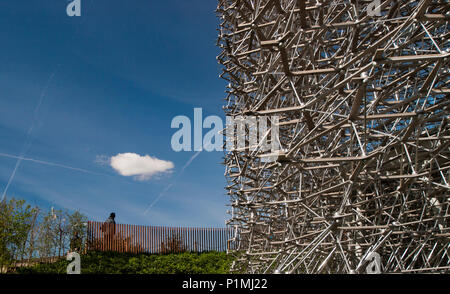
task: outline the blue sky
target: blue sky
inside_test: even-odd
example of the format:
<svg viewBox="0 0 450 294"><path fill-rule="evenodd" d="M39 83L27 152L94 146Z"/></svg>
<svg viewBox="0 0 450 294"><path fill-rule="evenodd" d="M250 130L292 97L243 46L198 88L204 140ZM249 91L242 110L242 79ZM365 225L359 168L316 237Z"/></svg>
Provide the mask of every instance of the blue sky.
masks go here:
<svg viewBox="0 0 450 294"><path fill-rule="evenodd" d="M225 82L217 77L221 71L216 59L219 50L215 47L218 23L215 13L215 1L193 0L188 1L174 0L163 1L149 0L82 0L81 17L68 17L66 13L67 0L0 0L0 192L3 193L18 161L14 156L22 156L30 160L22 160L7 191L7 197L22 198L45 209L52 207L79 210L93 220L103 220L114 210L117 222L150 225L189 226L225 226L227 200L224 189L225 183L221 152L202 152L186 167L195 152L173 152L170 143L172 135L176 130L170 127L172 118L178 115L186 115L192 119L195 106L203 108L203 115L223 115L222 110ZM103 160L124 153L133 153L172 162L174 166L170 173L157 174L146 180L138 180L134 177L121 175ZM159 200L145 215L145 209L163 193Z"/></svg>

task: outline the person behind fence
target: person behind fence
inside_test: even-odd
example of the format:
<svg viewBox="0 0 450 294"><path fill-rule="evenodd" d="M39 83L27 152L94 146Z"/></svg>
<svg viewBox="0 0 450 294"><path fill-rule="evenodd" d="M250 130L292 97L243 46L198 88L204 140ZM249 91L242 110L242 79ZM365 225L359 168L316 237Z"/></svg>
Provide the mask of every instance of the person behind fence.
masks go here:
<svg viewBox="0 0 450 294"><path fill-rule="evenodd" d="M112 249L111 247L114 239L115 231L115 214L116 213L112 212L109 217L103 224L101 228L102 232L104 233L103 238L104 242L104 246L108 249Z"/></svg>

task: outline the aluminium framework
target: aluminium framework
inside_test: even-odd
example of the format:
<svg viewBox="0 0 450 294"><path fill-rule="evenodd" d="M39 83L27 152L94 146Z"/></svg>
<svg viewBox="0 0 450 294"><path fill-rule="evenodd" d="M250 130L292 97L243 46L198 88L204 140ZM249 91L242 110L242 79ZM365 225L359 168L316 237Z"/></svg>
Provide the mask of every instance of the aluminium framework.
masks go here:
<svg viewBox="0 0 450 294"><path fill-rule="evenodd" d="M397 1L257 0L219 0L217 10L220 20L218 44L222 51L217 58L223 69L221 77L228 81L225 111L227 116L237 117L256 116L278 117L280 150L271 154L255 146L227 151L225 155L227 186L232 211L228 226L235 228L236 260L231 271L254 273L365 273L374 254L380 256L381 272L450 272L450 234L449 223L450 177L449 18L450 4L445 0ZM262 160L268 156L277 156L277 161Z"/></svg>

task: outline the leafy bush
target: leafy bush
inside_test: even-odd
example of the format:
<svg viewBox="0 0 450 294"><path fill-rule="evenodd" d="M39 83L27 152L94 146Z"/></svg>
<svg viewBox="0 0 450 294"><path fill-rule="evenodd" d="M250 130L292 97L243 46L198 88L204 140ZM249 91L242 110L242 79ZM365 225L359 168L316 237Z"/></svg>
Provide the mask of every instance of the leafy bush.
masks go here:
<svg viewBox="0 0 450 294"><path fill-rule="evenodd" d="M197 253L185 252L177 254L168 254L164 255L154 254L139 254L108 252L93 251L81 255L81 273L84 274L224 274L228 273L232 261L232 257L222 252L211 252ZM24 274L40 274L44 273L53 274L65 274L67 266L70 262L63 259L53 263L47 264L40 264L30 267L19 268L16 272Z"/></svg>

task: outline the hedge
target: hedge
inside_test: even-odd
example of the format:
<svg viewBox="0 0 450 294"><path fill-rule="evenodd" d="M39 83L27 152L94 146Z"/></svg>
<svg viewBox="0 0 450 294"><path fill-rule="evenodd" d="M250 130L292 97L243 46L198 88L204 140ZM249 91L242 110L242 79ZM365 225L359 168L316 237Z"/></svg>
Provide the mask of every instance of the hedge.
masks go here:
<svg viewBox="0 0 450 294"><path fill-rule="evenodd" d="M84 274L224 274L228 273L232 262L232 257L223 252L185 253L159 255L161 254L139 254L108 252L93 251L81 255L81 273ZM29 267L24 267L18 268L16 272L20 274L66 274L66 269L70 261L62 259L53 263L42 263Z"/></svg>

